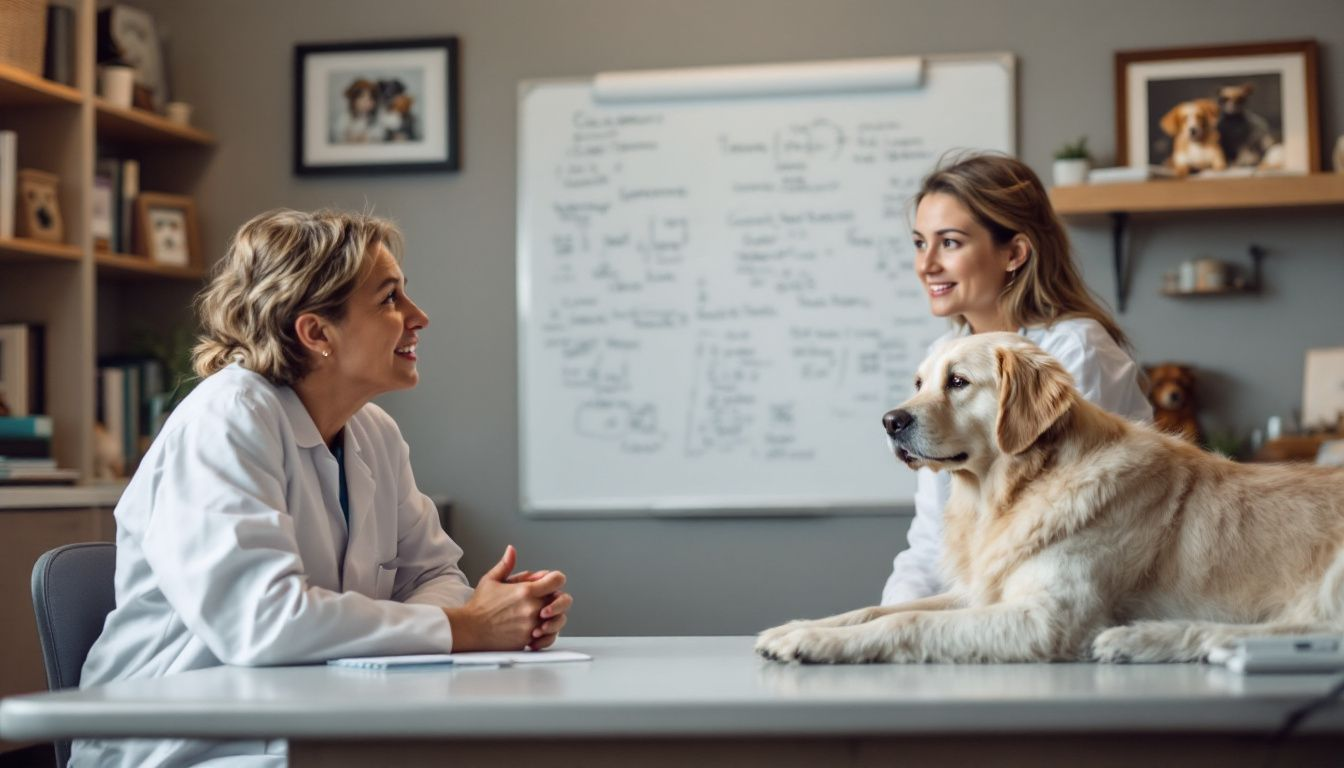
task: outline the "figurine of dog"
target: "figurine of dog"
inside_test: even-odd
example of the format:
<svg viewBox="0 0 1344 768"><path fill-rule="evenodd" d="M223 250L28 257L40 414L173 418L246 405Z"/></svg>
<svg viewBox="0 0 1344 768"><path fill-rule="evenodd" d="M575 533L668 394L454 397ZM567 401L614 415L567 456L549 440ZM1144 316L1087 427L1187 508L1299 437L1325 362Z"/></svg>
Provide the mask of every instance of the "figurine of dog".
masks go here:
<svg viewBox="0 0 1344 768"><path fill-rule="evenodd" d="M1163 363L1145 369L1150 383L1149 398L1154 410L1154 426L1163 431L1183 438L1192 443L1199 444L1200 432L1196 414L1194 390L1194 370L1188 366L1172 363Z"/></svg>

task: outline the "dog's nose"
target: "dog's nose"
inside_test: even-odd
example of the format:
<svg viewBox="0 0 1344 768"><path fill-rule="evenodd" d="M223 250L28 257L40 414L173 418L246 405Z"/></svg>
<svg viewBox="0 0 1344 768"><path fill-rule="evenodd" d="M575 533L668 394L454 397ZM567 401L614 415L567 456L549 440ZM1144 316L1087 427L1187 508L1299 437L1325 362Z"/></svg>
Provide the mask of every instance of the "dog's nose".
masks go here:
<svg viewBox="0 0 1344 768"><path fill-rule="evenodd" d="M914 417L907 411L903 409L897 409L885 413L882 420L885 429L888 434L894 436L907 428L910 424L914 422Z"/></svg>

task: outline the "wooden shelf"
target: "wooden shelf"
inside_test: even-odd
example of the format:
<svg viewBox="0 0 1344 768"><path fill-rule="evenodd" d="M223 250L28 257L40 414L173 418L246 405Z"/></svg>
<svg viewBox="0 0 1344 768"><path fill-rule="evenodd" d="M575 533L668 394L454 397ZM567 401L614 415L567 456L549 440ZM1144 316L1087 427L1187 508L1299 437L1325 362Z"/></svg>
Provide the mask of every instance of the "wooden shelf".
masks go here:
<svg viewBox="0 0 1344 768"><path fill-rule="evenodd" d="M48 106L65 105L65 106L83 104L83 95L76 89L38 76L10 64L0 63L0 106L44 105Z"/></svg>
<svg viewBox="0 0 1344 768"><path fill-rule="evenodd" d="M205 273L202 268L195 266L180 266L163 264L151 261L146 257L116 253L96 252L95 259L100 275L107 275L115 277L151 276L171 279L194 280L203 279Z"/></svg>
<svg viewBox="0 0 1344 768"><path fill-rule="evenodd" d="M1126 183L1081 185L1056 187L1050 191L1051 201L1057 213L1064 216L1110 215L1112 222L1113 267L1116 283L1117 310L1124 313L1129 291L1129 273L1125 235L1130 215L1194 212L1248 210L1271 208L1344 206L1344 173L1295 175L1283 175L1256 177L1171 179Z"/></svg>
<svg viewBox="0 0 1344 768"><path fill-rule="evenodd" d="M1301 176L1273 176L1240 178L1174 179L1127 183L1082 185L1052 188L1050 195L1056 211L1063 216L1120 213L1153 213L1238 210L1279 207L1300 207L1344 205L1344 174L1312 174Z"/></svg>
<svg viewBox="0 0 1344 768"><path fill-rule="evenodd" d="M79 246L62 243L54 243L24 238L0 239L0 261L33 261L52 260L73 263L79 262L83 256Z"/></svg>
<svg viewBox="0 0 1344 768"><path fill-rule="evenodd" d="M215 144L215 136L198 128L171 122L159 115L144 110L114 106L99 98L95 98L97 134L99 138L146 143L171 143L209 146Z"/></svg>

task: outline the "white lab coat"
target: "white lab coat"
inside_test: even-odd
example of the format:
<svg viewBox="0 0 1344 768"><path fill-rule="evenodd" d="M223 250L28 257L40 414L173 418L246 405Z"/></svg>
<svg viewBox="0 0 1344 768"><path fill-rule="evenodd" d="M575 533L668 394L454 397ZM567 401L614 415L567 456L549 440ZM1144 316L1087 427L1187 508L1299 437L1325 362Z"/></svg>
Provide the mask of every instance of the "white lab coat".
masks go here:
<svg viewBox="0 0 1344 768"><path fill-rule="evenodd" d="M81 687L135 678L155 677L226 664L251 666L312 663L343 656L451 651L454 639L442 608L465 604L473 592L457 563L463 551L441 530L434 504L415 487L408 449L394 421L376 405L366 405L346 424L343 434L350 518L349 532L338 501L338 465L296 393L235 364L207 377L175 410L143 460L117 506L116 606L83 666ZM228 765L284 765L284 743L145 740L76 741L71 765L176 766L223 758Z"/></svg>
<svg viewBox="0 0 1344 768"><path fill-rule="evenodd" d="M1111 338L1102 325L1089 318L1071 318L1058 321L1049 327L1025 328L1018 332L1057 358L1072 375L1083 397L1109 411L1138 421L1152 421L1152 409L1141 388L1139 368L1124 349ZM918 472L914 516L907 534L908 548L895 557L892 571L882 591L882 605L891 605L941 593L946 589L940 566L943 550L943 510L950 495L950 475L921 468ZM943 343L967 332L964 328L951 331L930 345L930 353Z"/></svg>

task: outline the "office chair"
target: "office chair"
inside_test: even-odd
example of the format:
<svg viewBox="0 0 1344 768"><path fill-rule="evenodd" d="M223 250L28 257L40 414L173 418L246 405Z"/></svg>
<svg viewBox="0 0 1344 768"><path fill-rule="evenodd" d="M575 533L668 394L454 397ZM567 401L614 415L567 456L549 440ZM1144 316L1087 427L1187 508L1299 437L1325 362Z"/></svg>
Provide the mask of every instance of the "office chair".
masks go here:
<svg viewBox="0 0 1344 768"><path fill-rule="evenodd" d="M54 691L79 686L82 667L89 650L102 631L106 617L115 606L114 580L116 547L113 543L96 542L65 545L48 551L36 561L32 574L31 589L36 621L49 689ZM57 768L64 768L70 759L71 741L64 740L55 742Z"/></svg>

